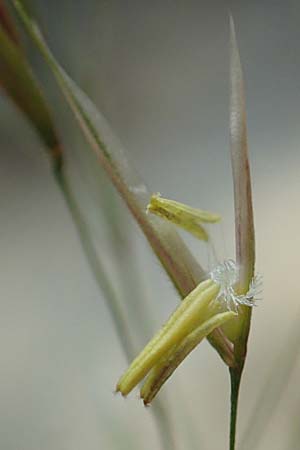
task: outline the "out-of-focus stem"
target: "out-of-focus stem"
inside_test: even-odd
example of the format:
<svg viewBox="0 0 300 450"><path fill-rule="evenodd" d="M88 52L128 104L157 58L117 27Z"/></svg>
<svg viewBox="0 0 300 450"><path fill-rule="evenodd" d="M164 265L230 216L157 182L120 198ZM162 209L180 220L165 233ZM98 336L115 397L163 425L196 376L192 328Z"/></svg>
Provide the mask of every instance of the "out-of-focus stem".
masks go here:
<svg viewBox="0 0 300 450"><path fill-rule="evenodd" d="M99 288L104 294L104 298L110 311L120 342L127 357L129 357L134 351L128 331L125 317L121 308L115 291L103 265L98 257L94 246L91 239L87 224L83 218L70 188L70 186L64 171L62 168L55 170L55 178L63 194L70 213L77 230L80 240L82 246Z"/></svg>
<svg viewBox="0 0 300 450"><path fill-rule="evenodd" d="M0 0L0 23L3 28L8 36L16 45L20 46L20 42L17 30L13 21L3 0Z"/></svg>
<svg viewBox="0 0 300 450"><path fill-rule="evenodd" d="M123 312L116 294L114 290L104 267L99 259L92 241L88 226L81 214L80 210L74 197L67 178L64 171L63 165L61 160L54 160L54 172L56 180L62 192L75 225L84 251L97 283L103 293L122 347L129 363L134 355L134 344L131 337L129 329L130 327ZM151 409L158 431L162 445L162 449L168 450L172 450L176 449L176 442L173 435L172 428L165 406L161 402L157 402L157 404Z"/></svg>

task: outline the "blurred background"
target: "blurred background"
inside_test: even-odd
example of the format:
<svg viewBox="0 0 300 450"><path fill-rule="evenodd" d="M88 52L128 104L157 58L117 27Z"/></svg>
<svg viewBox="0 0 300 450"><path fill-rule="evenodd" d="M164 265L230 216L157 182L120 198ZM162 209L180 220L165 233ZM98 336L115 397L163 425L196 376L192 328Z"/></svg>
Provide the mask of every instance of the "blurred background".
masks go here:
<svg viewBox="0 0 300 450"><path fill-rule="evenodd" d="M212 230L219 259L234 256L233 196L229 152L228 114L229 93L228 11L234 16L246 85L249 143L252 173L257 245L257 269L264 277L263 300L254 311L247 362L242 383L238 425L238 450L294 450L300 448L299 346L300 342L299 268L300 118L300 79L299 75L300 9L298 1L186 1L164 0L160 2L110 0L60 1L33 0L28 2L58 60L69 74L90 97L109 121L150 190L193 206L220 212L224 222ZM7 97L0 96L0 147L1 257L0 396L0 445L3 450L153 449L161 446L150 409L143 408L136 392L125 400L113 394L115 384L127 364L105 301L93 278L65 203L52 175L41 141ZM100 254L109 270L131 326L137 349L141 348L179 302L178 297L142 235L106 178L83 153L87 146L49 71L32 44L28 40L28 50L52 108L60 135L66 148L76 190L86 213ZM229 417L229 378L226 368L210 345L204 341L174 374L161 393L161 399L167 408L178 449L222 450L227 448ZM182 233L194 253L205 267L209 268L209 258L203 244ZM139 323L134 313L140 306L148 319L147 323Z"/></svg>

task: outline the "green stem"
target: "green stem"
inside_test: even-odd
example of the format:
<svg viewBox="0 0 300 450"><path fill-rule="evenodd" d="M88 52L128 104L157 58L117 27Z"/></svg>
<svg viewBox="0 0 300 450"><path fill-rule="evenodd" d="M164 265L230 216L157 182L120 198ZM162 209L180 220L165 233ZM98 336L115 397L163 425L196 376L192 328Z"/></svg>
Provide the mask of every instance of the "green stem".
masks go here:
<svg viewBox="0 0 300 450"><path fill-rule="evenodd" d="M230 426L230 441L229 450L235 450L236 432L237 417L238 411L238 405L239 393L242 371L240 368L229 368L230 375L231 387L231 403Z"/></svg>

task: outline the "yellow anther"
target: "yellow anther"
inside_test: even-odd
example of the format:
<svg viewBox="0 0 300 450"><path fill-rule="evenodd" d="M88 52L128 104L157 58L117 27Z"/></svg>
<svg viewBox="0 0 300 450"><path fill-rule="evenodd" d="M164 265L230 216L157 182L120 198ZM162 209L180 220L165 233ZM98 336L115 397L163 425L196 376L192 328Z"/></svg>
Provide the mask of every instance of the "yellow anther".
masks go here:
<svg viewBox="0 0 300 450"><path fill-rule="evenodd" d="M234 311L230 311L217 314L206 321L189 334L179 345L173 348L164 356L160 360L152 369L141 389L140 394L145 404L149 404L157 394L159 390L189 353L209 334L216 328L224 324L237 315Z"/></svg>
<svg viewBox="0 0 300 450"><path fill-rule="evenodd" d="M222 219L219 215L206 211L190 207L182 203L176 201L163 198L158 194L153 194L146 210L161 217L173 223L189 232L201 240L207 241L209 237L207 232L203 226L206 223L214 223L218 222Z"/></svg>
<svg viewBox="0 0 300 450"><path fill-rule="evenodd" d="M183 301L171 316L163 327L146 346L133 362L117 384L117 391L120 391L123 395L127 395L147 374L159 361L172 347L176 346L196 328L198 327L206 316L209 305L217 296L219 291L219 285L211 280L206 280L198 285Z"/></svg>

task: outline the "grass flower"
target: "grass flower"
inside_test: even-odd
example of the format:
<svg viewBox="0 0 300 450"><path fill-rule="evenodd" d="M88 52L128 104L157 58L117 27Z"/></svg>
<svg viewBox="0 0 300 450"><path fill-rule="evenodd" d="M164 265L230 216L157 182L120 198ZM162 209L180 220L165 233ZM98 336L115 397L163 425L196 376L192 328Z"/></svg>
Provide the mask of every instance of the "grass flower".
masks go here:
<svg viewBox="0 0 300 450"><path fill-rule="evenodd" d="M202 282L185 298L163 326L154 336L132 363L117 384L116 390L126 396L143 379L148 376L141 390L141 397L146 405L151 402L162 386L187 355L209 334L216 328L239 316L239 309L240 305L254 306L259 291L261 279L257 277L253 278L248 291L243 294L238 294L235 289L239 272L236 264L233 260L229 259L218 265L211 271L206 280ZM202 240L208 241L208 234L202 227L204 223L214 223L220 220L220 216L204 211L192 208L181 203L163 198L158 194L152 196L146 211L156 214L190 232Z"/></svg>
<svg viewBox="0 0 300 450"><path fill-rule="evenodd" d="M159 193L151 196L150 202L147 208L147 212L150 212L171 222L189 232L199 239L205 241L209 241L209 235L205 228L204 224L209 223L216 223L221 220L221 216L217 214L202 210L190 207L182 203L172 200L162 198Z"/></svg>
<svg viewBox="0 0 300 450"><path fill-rule="evenodd" d="M201 283L184 299L165 324L154 336L141 352L134 360L128 369L118 382L116 390L126 395L149 373L151 369L155 369L153 373L160 373L160 369L167 361L170 365L181 354L187 342L197 345L204 337L216 328L235 316L236 313L232 311L222 311L221 302L217 301L220 286L211 279L208 279ZM152 371L151 381L155 384L156 380ZM141 395L145 398L145 387ZM149 380L146 385L149 391Z"/></svg>

